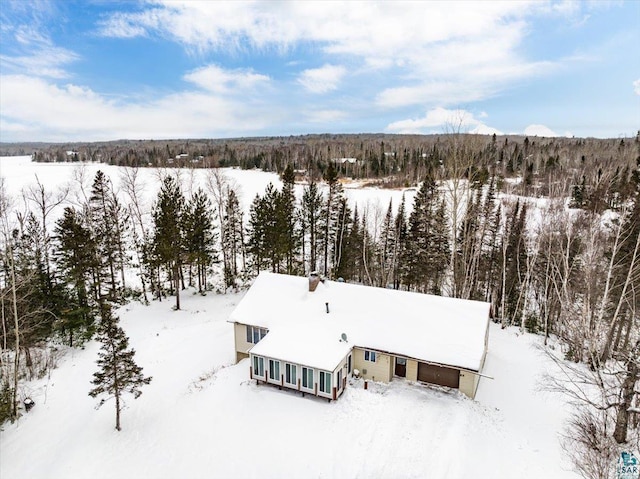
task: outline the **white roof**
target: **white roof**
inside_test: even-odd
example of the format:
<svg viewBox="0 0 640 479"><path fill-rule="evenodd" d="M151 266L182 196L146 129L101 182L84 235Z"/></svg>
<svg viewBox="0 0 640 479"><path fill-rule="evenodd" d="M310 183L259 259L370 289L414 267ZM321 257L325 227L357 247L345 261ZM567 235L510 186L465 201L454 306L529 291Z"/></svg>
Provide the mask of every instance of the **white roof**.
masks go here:
<svg viewBox="0 0 640 479"><path fill-rule="evenodd" d="M251 349L252 353L332 371L353 346L374 349L425 361L479 371L484 351L485 336L488 329L490 303L437 296L324 280L313 293L308 290L309 278L262 272L230 316L230 321L268 328L269 334ZM342 332L346 334L348 343L340 341ZM325 312L327 302L330 313Z"/></svg>

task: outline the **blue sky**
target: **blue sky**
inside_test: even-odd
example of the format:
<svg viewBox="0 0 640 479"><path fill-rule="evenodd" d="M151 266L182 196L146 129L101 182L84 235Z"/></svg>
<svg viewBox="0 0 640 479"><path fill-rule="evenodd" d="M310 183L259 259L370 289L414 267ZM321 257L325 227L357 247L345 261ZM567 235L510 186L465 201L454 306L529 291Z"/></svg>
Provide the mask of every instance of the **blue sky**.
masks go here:
<svg viewBox="0 0 640 479"><path fill-rule="evenodd" d="M242 2L61 0L57 1L0 0L0 141L88 141L122 139L206 138L360 132L439 133L450 131L512 133L546 136L632 137L640 128L640 2L351 2Z"/></svg>

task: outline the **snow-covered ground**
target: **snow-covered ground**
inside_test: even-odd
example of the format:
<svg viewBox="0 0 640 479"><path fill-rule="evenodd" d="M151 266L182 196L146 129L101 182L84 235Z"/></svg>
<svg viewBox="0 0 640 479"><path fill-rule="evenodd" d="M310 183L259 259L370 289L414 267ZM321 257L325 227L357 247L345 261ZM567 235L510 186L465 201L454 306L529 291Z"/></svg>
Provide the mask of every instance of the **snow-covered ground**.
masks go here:
<svg viewBox="0 0 640 479"><path fill-rule="evenodd" d="M99 345L92 341L82 349L68 350L50 377L21 385L20 397L32 396L37 405L16 424L6 424L0 435L0 478L236 478L397 478L577 478L564 459L558 438L570 409L561 397L538 391L542 373L553 366L536 348L539 338L492 326L485 373L495 379L482 379L475 402L455 392L396 381L388 385L375 384L367 390L355 380L337 402L329 402L249 382L247 361L234 366L233 327L226 321L243 294L215 295L204 296L185 294L182 311L172 311L173 301L155 302L149 306L133 303L119 310L123 326L137 352L136 360L153 379L138 400L128 398L120 433L114 430L114 407L112 401L95 411L97 401L88 396ZM69 182L78 191L81 176L88 191L97 169L103 170L119 188L122 168L101 164L37 164L28 157L0 158L0 175L19 209L21 189L35 183L37 177L50 192ZM281 185L276 174L224 168L225 176L239 185L245 212L256 193L262 194L268 182ZM396 209L404 191L348 188L345 193L354 206L378 209L381 218L391 197ZM159 188L158 169L140 169L146 207L150 206ZM179 170L185 187L203 185L207 170ZM411 207L416 190L406 190L407 208ZM296 185L298 196L304 186ZM53 212L51 222L61 212Z"/></svg>
<svg viewBox="0 0 640 479"><path fill-rule="evenodd" d="M95 163L34 163L28 155L18 157L0 157L0 176L5 179L7 193L16 199L20 197L23 189L40 182L50 193L68 185L72 191L68 199L72 203L79 192L81 182L88 194L96 172L100 169L110 178L115 188L123 199L127 199L122 190L122 178L124 167ZM160 175L171 174L179 176L186 196L201 186L207 192L207 176L211 170L186 168L139 168L138 173L145 207L150 208L160 188ZM378 210L381 219L384 215L391 199L396 212L404 194L407 210L410 211L416 192L416 188L396 189L364 188L346 187L344 191L351 207L357 206L362 214L363 209ZM266 187L270 182L280 189L282 183L278 175L258 170L244 170L236 168L221 168L220 170L230 184L237 186L237 192L244 211L248 213L250 205L256 194L263 195ZM304 185L296 184L295 191L299 200L302 196ZM325 185L321 183L320 191L324 192ZM62 208L57 214L61 214Z"/></svg>
<svg viewBox="0 0 640 479"><path fill-rule="evenodd" d="M172 301L154 302L149 306L133 303L119 310L123 328L130 337L137 361L153 379L138 400L127 398L127 408L123 412L121 433L114 430L114 402L109 402L96 411L96 401L88 396L99 345L92 341L84 349L68 351L50 377L22 385L20 395L33 397L37 405L14 424L6 424L0 435L0 475L3 479L24 478L359 478L550 478L577 478L563 459L558 435L569 410L561 397L537 391L541 374L553 366L535 347L540 338L492 326L485 373L495 378L481 380L475 402L458 393L400 381L365 388L355 380L339 400L331 402L250 382L247 360L234 366L233 327L226 321L243 294L184 295L183 311L172 311Z"/></svg>

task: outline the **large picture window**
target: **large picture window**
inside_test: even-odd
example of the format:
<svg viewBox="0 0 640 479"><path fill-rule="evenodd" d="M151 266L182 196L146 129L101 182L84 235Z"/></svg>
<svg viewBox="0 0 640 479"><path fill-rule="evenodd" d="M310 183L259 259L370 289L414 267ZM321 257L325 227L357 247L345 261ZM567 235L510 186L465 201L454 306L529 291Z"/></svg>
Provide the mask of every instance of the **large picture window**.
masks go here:
<svg viewBox="0 0 640 479"><path fill-rule="evenodd" d="M365 350L364 353L364 359L365 361L376 362L376 353L375 351L371 351Z"/></svg>
<svg viewBox="0 0 640 479"><path fill-rule="evenodd" d="M268 332L268 329L262 328L246 325L246 340L248 343L257 344L260 340L264 338Z"/></svg>
<svg viewBox="0 0 640 479"><path fill-rule="evenodd" d="M264 357L254 356L253 359L253 368L254 376L261 377L265 376L264 375Z"/></svg>
<svg viewBox="0 0 640 479"><path fill-rule="evenodd" d="M314 370L311 368L302 367L302 386L308 389L313 389L313 380Z"/></svg>
<svg viewBox="0 0 640 479"><path fill-rule="evenodd" d="M280 376L280 361L270 359L269 362L269 377L270 379L279 381L281 379Z"/></svg>
<svg viewBox="0 0 640 479"><path fill-rule="evenodd" d="M296 384L297 379L296 375L297 371L296 365L286 363L285 368L285 379L286 383L291 384Z"/></svg>
<svg viewBox="0 0 640 479"><path fill-rule="evenodd" d="M320 391L326 393L330 393L331 391L331 373L320 371L319 375Z"/></svg>

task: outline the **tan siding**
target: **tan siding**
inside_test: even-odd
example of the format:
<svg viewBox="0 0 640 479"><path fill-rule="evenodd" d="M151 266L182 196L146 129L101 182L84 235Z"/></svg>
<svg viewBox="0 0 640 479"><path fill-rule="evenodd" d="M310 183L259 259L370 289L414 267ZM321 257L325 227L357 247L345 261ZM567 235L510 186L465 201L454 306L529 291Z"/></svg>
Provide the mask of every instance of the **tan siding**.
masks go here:
<svg viewBox="0 0 640 479"><path fill-rule="evenodd" d="M466 371L460 371L460 375L459 390L464 394L471 398L473 398L475 394L475 384L477 375Z"/></svg>
<svg viewBox="0 0 640 479"><path fill-rule="evenodd" d="M249 357L249 355L248 353L236 352L236 363L240 362L240 361Z"/></svg>
<svg viewBox="0 0 640 479"><path fill-rule="evenodd" d="M236 359L238 362L241 358L237 353L242 353L246 355L253 346L253 344L246 341L246 326L242 324L234 323L234 335L236 355Z"/></svg>
<svg viewBox="0 0 640 479"><path fill-rule="evenodd" d="M406 375L407 380L413 381L417 381L417 371L418 365L417 361L409 359L407 360Z"/></svg>
<svg viewBox="0 0 640 479"><path fill-rule="evenodd" d="M378 381L389 382L392 376L393 364L393 358L386 354L376 352L376 362L364 361L364 349L354 348L353 352L354 368L359 370L363 378Z"/></svg>

